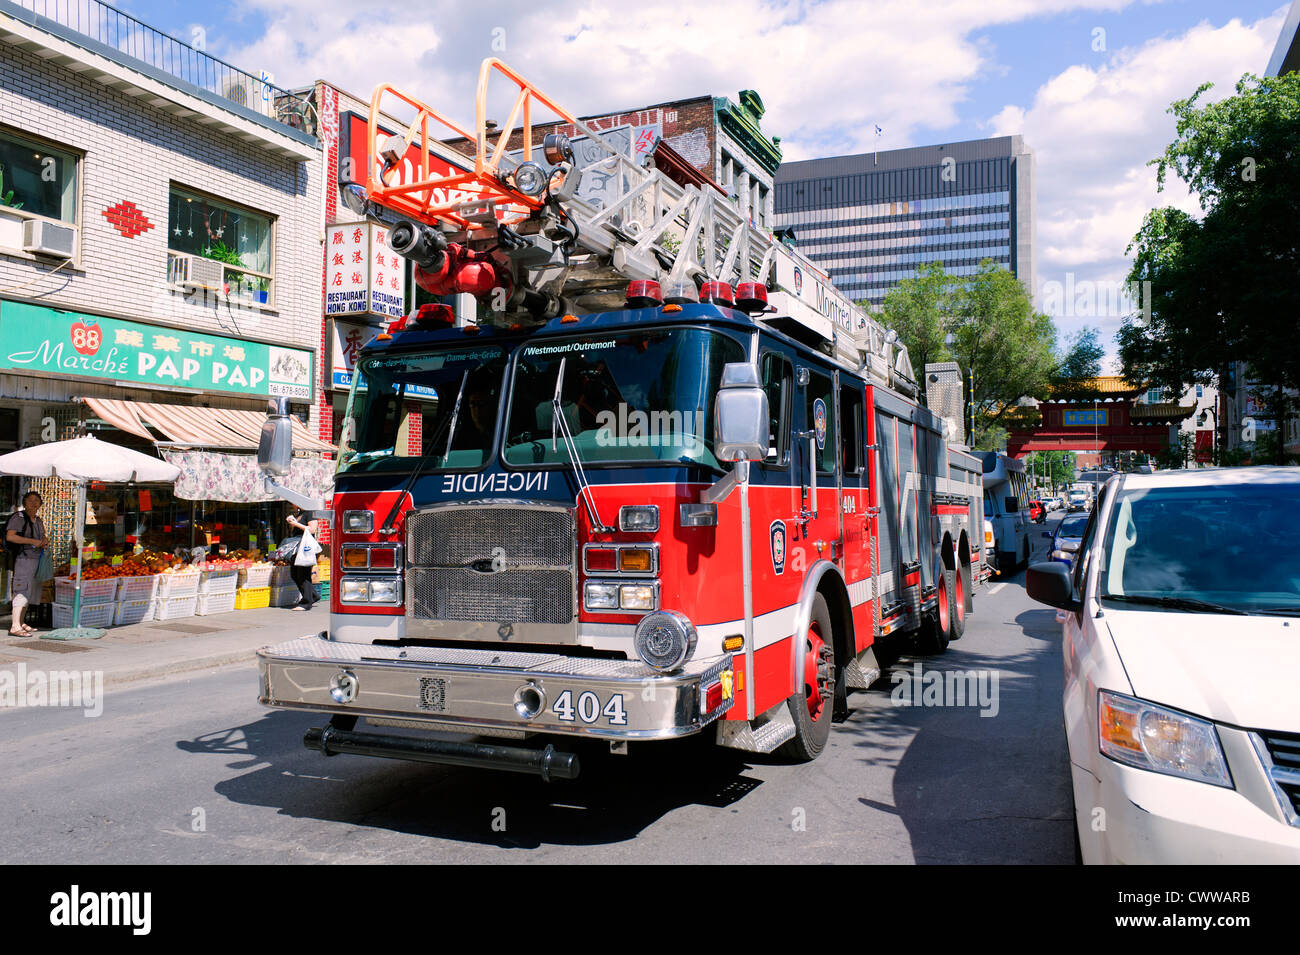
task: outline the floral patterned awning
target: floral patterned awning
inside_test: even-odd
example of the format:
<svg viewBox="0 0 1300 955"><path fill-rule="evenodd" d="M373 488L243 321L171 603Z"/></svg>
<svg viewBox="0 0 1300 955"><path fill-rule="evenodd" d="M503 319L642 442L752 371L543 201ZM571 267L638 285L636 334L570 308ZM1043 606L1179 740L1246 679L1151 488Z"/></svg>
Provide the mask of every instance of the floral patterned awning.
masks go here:
<svg viewBox="0 0 1300 955"><path fill-rule="evenodd" d="M252 503L276 500L277 496L268 491L255 455L221 453L206 451L175 451L160 448L160 453L164 459L180 468L182 474L176 479L174 492L177 498L238 503ZM296 457L292 461L289 473L277 479L278 483L302 494L327 500L333 493L335 461L316 457Z"/></svg>

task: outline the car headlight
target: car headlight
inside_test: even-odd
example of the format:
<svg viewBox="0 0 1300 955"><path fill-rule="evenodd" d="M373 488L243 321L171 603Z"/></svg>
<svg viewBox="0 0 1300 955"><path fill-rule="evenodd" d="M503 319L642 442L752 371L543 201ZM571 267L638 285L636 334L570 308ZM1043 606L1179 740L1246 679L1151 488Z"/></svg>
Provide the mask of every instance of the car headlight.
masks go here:
<svg viewBox="0 0 1300 955"><path fill-rule="evenodd" d="M584 588L584 604L587 609L610 609L615 610L619 608L619 585L613 584L587 582Z"/></svg>
<svg viewBox="0 0 1300 955"><path fill-rule="evenodd" d="M397 603L399 599L399 581L395 578L389 579L372 579L369 583L369 598L371 602Z"/></svg>
<svg viewBox="0 0 1300 955"><path fill-rule="evenodd" d="M1231 788L1232 784L1214 725L1210 722L1138 699L1106 691L1099 691L1099 736L1101 753L1117 761L1138 768Z"/></svg>
<svg viewBox="0 0 1300 955"><path fill-rule="evenodd" d="M620 595L620 604L622 609L629 610L655 610L655 594L653 586L643 585L623 585L619 587Z"/></svg>
<svg viewBox="0 0 1300 955"><path fill-rule="evenodd" d="M1074 553L1062 550L1054 550L1051 554L1051 559L1056 560L1073 561Z"/></svg>

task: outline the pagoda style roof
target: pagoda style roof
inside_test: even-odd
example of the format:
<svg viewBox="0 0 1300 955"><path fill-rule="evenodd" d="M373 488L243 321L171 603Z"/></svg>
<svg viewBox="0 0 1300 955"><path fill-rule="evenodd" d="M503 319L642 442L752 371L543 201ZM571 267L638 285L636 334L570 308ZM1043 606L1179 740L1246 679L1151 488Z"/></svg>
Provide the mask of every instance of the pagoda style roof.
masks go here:
<svg viewBox="0 0 1300 955"><path fill-rule="evenodd" d="M1131 407L1130 416L1131 420L1138 421L1167 420L1183 420L1197 411L1196 405L1183 406L1176 402L1165 402L1161 403L1135 404Z"/></svg>
<svg viewBox="0 0 1300 955"><path fill-rule="evenodd" d="M1134 397L1147 389L1146 385L1131 382L1121 376L1100 376L1079 382L1055 386L1048 401L1057 402L1090 402L1094 400L1113 400Z"/></svg>

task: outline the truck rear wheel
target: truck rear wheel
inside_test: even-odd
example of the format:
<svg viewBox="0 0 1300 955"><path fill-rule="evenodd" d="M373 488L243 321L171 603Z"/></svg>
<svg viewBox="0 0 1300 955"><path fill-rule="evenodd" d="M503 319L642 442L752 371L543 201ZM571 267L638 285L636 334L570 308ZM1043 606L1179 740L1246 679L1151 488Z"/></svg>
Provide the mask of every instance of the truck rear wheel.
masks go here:
<svg viewBox="0 0 1300 955"><path fill-rule="evenodd" d="M918 642L922 652L929 654L940 654L944 652L953 638L953 621L954 617L953 598L953 571L944 570L939 575L935 609L932 617L923 620L920 630Z"/></svg>
<svg viewBox="0 0 1300 955"><path fill-rule="evenodd" d="M949 594L952 602L950 619L951 623L951 640L960 640L964 634L964 629L966 610L966 592L967 584L965 568L945 571L945 579L950 578Z"/></svg>
<svg viewBox="0 0 1300 955"><path fill-rule="evenodd" d="M832 721L837 679L833 646L833 631L828 606L821 593L815 595L807 633L803 635L803 645L800 657L800 691L792 695L787 702L795 727L795 736L777 750L781 756L800 762L808 762L820 755L828 740Z"/></svg>

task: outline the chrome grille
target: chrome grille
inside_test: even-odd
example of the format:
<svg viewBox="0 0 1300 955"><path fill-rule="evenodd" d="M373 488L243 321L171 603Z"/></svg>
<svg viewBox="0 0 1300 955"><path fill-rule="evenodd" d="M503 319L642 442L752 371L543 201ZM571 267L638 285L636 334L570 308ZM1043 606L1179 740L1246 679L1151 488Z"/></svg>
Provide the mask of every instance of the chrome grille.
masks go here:
<svg viewBox="0 0 1300 955"><path fill-rule="evenodd" d="M1275 784L1288 799L1291 807L1293 821L1300 816L1300 734L1261 731L1259 735L1273 764L1270 774Z"/></svg>
<svg viewBox="0 0 1300 955"><path fill-rule="evenodd" d="M465 567L478 560L491 559L495 548L502 548L506 568L529 566L570 567L574 561L574 537L573 518L569 510L537 507L500 507L478 506L463 508L438 508L417 513L408 519L407 548L409 564L421 567Z"/></svg>
<svg viewBox="0 0 1300 955"><path fill-rule="evenodd" d="M413 515L407 521L407 579L408 607L412 618L437 621L466 621L484 623L569 624L575 615L575 536L573 514L567 509L530 505L431 508Z"/></svg>

